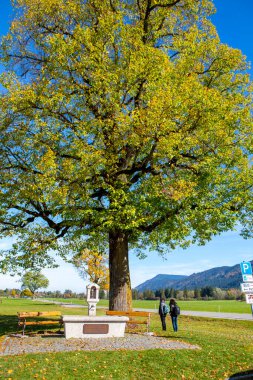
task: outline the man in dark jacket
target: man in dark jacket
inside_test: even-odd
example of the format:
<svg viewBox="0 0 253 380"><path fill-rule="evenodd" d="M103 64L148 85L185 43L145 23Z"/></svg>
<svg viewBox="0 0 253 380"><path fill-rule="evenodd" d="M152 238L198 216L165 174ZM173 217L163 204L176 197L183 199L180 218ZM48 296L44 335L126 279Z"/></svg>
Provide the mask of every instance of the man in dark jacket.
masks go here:
<svg viewBox="0 0 253 380"><path fill-rule="evenodd" d="M166 318L167 312L166 314L167 305L165 303L165 299L162 298L160 301L159 308L159 313L161 320L162 324L162 328L165 332L166 330Z"/></svg>

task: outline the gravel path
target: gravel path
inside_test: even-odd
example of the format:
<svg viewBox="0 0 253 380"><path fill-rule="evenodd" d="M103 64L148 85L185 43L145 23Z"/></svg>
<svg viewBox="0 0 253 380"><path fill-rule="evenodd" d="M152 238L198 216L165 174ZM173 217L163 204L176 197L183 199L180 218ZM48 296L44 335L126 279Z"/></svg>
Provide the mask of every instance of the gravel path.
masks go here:
<svg viewBox="0 0 253 380"><path fill-rule="evenodd" d="M124 338L83 339L66 339L62 336L46 336L46 335L30 337L13 337L11 336L7 337L0 348L0 356L9 355L17 355L31 353L59 352L62 351L76 351L80 350L85 351L96 351L103 350L107 351L118 350L137 350L160 349L172 350L179 349L199 349L200 347L177 341L172 341L165 337L160 337L137 334L125 334Z"/></svg>

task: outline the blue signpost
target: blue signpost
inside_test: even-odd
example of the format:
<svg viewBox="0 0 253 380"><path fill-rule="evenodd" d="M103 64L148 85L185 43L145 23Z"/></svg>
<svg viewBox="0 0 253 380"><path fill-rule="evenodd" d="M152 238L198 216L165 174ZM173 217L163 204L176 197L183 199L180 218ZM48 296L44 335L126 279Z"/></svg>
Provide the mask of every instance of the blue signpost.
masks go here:
<svg viewBox="0 0 253 380"><path fill-rule="evenodd" d="M252 271L252 267L250 262L245 262L245 261L241 263L240 264L243 279L244 283L246 281L253 281Z"/></svg>
<svg viewBox="0 0 253 380"><path fill-rule="evenodd" d="M243 261L240 265L242 274L243 282L253 282L252 268L251 263L252 262L247 262ZM247 303L251 303L251 304L252 318L253 316L253 305L251 301L247 301L247 296L246 299ZM250 297L251 295L250 299L253 299L253 298L253 294L249 294L247 291L247 293Z"/></svg>

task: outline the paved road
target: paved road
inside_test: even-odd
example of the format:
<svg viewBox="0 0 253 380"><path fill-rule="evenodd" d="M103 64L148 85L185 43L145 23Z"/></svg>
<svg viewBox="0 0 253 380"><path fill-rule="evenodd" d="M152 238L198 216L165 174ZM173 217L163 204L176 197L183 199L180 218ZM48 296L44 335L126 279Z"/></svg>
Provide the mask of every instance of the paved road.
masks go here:
<svg viewBox="0 0 253 380"><path fill-rule="evenodd" d="M204 317L211 318L230 319L235 320L248 320L253 321L253 319L252 314L231 313L213 312L191 311L187 311L181 310L181 315L190 316ZM71 304L66 304L64 303L51 301L43 300L45 302L50 302L61 305L62 306L68 308L87 308L87 306L85 305ZM134 310L139 311L147 311L155 313L158 313L158 310L154 309L135 308ZM99 306L96 308L103 308L105 307Z"/></svg>
<svg viewBox="0 0 253 380"><path fill-rule="evenodd" d="M181 313L182 315L195 316L203 317L216 318L226 319L241 320L249 320L253 321L253 319L252 314L231 313L213 312L209 312L189 311L182 311Z"/></svg>
<svg viewBox="0 0 253 380"><path fill-rule="evenodd" d="M253 322L253 318L251 314L232 313L212 312L192 311L187 311L181 310L181 315L190 316L206 317L211 318L229 319L238 320L252 320ZM143 311L158 312L153 309L134 309L139 311Z"/></svg>

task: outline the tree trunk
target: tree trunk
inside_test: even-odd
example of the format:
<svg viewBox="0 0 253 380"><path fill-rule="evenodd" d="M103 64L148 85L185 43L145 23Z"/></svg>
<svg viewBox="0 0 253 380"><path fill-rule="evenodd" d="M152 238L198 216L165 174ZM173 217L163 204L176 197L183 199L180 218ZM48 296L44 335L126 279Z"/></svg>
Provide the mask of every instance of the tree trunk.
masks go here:
<svg viewBox="0 0 253 380"><path fill-rule="evenodd" d="M132 297L131 288L129 267L128 252L128 237L126 233L119 231L114 231L109 233L109 262L110 280L109 303L109 310L119 310L124 311L132 309Z"/></svg>

